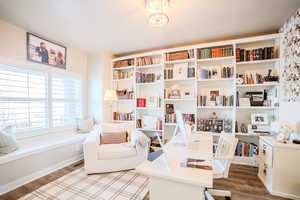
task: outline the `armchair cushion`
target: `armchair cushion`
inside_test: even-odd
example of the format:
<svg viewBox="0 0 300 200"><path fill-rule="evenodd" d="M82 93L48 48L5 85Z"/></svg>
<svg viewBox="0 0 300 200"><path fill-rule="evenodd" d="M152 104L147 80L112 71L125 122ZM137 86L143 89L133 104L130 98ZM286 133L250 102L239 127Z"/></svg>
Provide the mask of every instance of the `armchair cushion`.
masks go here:
<svg viewBox="0 0 300 200"><path fill-rule="evenodd" d="M136 156L137 154L137 152L135 148L132 148L130 147L125 143L121 144L103 144L99 146L97 154L98 154L98 159L101 160L107 160L124 158Z"/></svg>
<svg viewBox="0 0 300 200"><path fill-rule="evenodd" d="M122 131L120 132L101 132L100 137L101 137L100 142L100 144L118 144L127 142L127 134L128 136L127 132Z"/></svg>

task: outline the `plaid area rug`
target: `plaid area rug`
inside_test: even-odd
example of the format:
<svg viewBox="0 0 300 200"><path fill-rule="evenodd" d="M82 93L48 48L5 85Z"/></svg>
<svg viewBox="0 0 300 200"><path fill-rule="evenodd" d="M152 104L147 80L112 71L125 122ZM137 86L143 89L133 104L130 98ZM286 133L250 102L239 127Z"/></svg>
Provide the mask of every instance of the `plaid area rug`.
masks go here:
<svg viewBox="0 0 300 200"><path fill-rule="evenodd" d="M143 200L148 190L147 185L148 187L149 180L147 177L132 171L128 171L112 173L89 175L85 175L84 168L80 168L52 182L45 185L31 193L19 199L22 200L89 200Z"/></svg>

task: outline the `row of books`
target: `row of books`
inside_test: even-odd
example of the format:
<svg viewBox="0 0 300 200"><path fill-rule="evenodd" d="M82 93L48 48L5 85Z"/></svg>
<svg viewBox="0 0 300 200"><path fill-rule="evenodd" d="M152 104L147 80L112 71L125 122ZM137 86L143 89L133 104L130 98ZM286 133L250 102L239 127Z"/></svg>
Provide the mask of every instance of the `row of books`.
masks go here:
<svg viewBox="0 0 300 200"><path fill-rule="evenodd" d="M137 102L136 106L139 107L143 107L141 108L145 107L160 108L162 103L162 101L160 97L158 96L148 96L150 97L142 98L136 98Z"/></svg>
<svg viewBox="0 0 300 200"><path fill-rule="evenodd" d="M180 60L185 59L189 59L194 58L194 50L192 49L188 50L180 51L177 52L167 53L165 55L165 60L168 61Z"/></svg>
<svg viewBox="0 0 300 200"><path fill-rule="evenodd" d="M234 97L233 95L227 96L217 96L213 97L216 99L214 101L210 101L211 98L207 97L209 96L204 96L200 95L198 96L197 97L197 106L233 106L234 104Z"/></svg>
<svg viewBox="0 0 300 200"><path fill-rule="evenodd" d="M199 59L203 59L214 58L222 57L233 56L233 47L231 46L226 46L226 47L208 48L201 49L198 51L198 55Z"/></svg>
<svg viewBox="0 0 300 200"><path fill-rule="evenodd" d="M275 47L263 47L265 48L247 49L237 48L236 51L236 60L237 62L248 61L262 60L271 59L275 58Z"/></svg>
<svg viewBox="0 0 300 200"><path fill-rule="evenodd" d="M123 71L117 70L113 72L113 78L114 80L123 79L131 78L133 74L131 71Z"/></svg>
<svg viewBox="0 0 300 200"><path fill-rule="evenodd" d="M211 79L228 78L232 78L234 74L234 67L231 65L224 65L222 66L216 66L204 67L200 69L199 70L199 78L202 79Z"/></svg>
<svg viewBox="0 0 300 200"><path fill-rule="evenodd" d="M134 97L134 92L132 90L128 89L124 89L120 90L116 90L116 94L119 100L120 99L133 99Z"/></svg>
<svg viewBox="0 0 300 200"><path fill-rule="evenodd" d="M148 65L159 64L161 63L161 59L160 56L147 56L143 57L140 57L136 59L136 66L143 66Z"/></svg>
<svg viewBox="0 0 300 200"><path fill-rule="evenodd" d="M136 83L149 83L154 82L156 81L158 77L156 73L149 73L137 72L136 75Z"/></svg>
<svg viewBox="0 0 300 200"><path fill-rule="evenodd" d="M256 144L244 142L243 141L239 141L236 148L235 153L236 156L250 157L254 157L258 155L259 151L258 153L258 146Z"/></svg>
<svg viewBox="0 0 300 200"><path fill-rule="evenodd" d="M197 122L197 131L207 132L220 133L223 131L227 133L233 132L232 131L232 120L230 119L198 119Z"/></svg>
<svg viewBox="0 0 300 200"><path fill-rule="evenodd" d="M172 79L179 79L194 78L195 76L195 67L187 67L187 69L185 68L177 68L176 67L172 68L164 69L164 78L165 80Z"/></svg>
<svg viewBox="0 0 300 200"><path fill-rule="evenodd" d="M129 113L123 113L113 112L113 120L117 120L128 121L132 121L134 120L134 116L133 112Z"/></svg>
<svg viewBox="0 0 300 200"><path fill-rule="evenodd" d="M128 60L123 60L114 62L113 64L113 68L119 68L129 66L133 66L134 64L134 59L126 59Z"/></svg>

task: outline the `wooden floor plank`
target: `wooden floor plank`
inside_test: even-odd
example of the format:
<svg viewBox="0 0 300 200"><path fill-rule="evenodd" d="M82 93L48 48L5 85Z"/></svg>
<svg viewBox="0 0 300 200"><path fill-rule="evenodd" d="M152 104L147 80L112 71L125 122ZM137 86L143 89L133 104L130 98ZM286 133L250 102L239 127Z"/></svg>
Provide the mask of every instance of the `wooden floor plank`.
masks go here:
<svg viewBox="0 0 300 200"><path fill-rule="evenodd" d="M232 165L230 170L229 179L218 179L214 180L214 187L217 189L231 190L232 194L232 200L286 200L288 199L273 196L269 194L264 186L257 176L257 168L248 166L240 165ZM37 189L42 186L59 178L83 166L82 162L80 162L56 171L48 175L34 181L18 188L12 191L1 196L0 197L1 200L15 200ZM223 200L223 198L216 198L216 200ZM148 195L145 200L149 199Z"/></svg>

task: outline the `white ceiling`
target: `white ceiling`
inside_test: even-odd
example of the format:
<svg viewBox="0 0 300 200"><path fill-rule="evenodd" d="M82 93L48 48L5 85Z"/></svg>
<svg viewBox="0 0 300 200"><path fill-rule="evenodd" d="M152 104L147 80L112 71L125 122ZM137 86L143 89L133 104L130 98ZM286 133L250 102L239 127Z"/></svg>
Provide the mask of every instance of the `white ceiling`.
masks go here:
<svg viewBox="0 0 300 200"><path fill-rule="evenodd" d="M171 21L166 27L160 28L156 28L150 27L147 23L147 18L148 14L145 8L144 0L0 0L0 18L25 28L26 29L44 36L50 39L69 45L75 46L90 52L107 51L116 54L190 42L220 38L251 33L255 33L278 29L291 14L298 8L300 8L300 0L171 0L171 7L167 12Z"/></svg>

